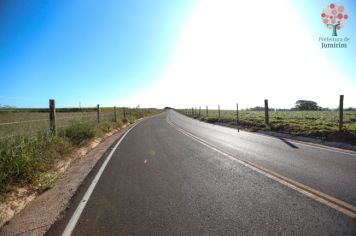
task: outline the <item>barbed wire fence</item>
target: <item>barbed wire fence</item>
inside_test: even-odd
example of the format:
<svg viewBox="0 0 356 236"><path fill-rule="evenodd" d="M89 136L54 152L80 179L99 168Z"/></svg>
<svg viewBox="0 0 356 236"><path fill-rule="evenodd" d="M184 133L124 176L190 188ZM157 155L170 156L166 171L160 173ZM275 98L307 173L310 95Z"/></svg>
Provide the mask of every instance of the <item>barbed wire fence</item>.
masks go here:
<svg viewBox="0 0 356 236"><path fill-rule="evenodd" d="M250 110L245 110L245 112L241 114L241 110L239 110L239 105L237 102L235 111L233 110L229 110L229 117L231 117L231 112L235 112L234 119L233 119L236 125L240 125L241 115L245 115L246 112L256 112L260 115L252 118L257 119L262 124L269 125L271 120L270 113L274 110L269 107L268 99L264 99L264 107L258 107L259 109L258 111ZM212 109L206 106L204 112L201 106L182 109L182 113L197 118L204 117L208 117L215 118L218 123L224 119L223 113L227 112L222 110L220 105L217 105L217 109ZM341 131L345 129L344 104L344 95L339 95L339 105L336 111L327 111L333 115L327 118L332 121L337 127L338 131ZM317 119L314 117L304 117L303 114L299 114L302 115L301 119ZM283 117L277 117L273 116L272 119L283 119ZM292 112L294 111L288 108L287 112ZM354 118L351 118L351 122L354 121ZM314 111L308 111L311 112L316 112ZM241 117L246 118L247 117Z"/></svg>
<svg viewBox="0 0 356 236"><path fill-rule="evenodd" d="M49 108L41 109L24 109L12 108L0 109L0 140L7 139L21 135L31 135L40 132L56 132L59 130L63 130L69 127L75 123L88 123L93 125L108 122L116 122L128 119L133 115L137 115L136 113L145 109L123 107L119 108L115 107L107 107L101 108L99 105L95 108L64 108L56 109L55 105L55 101L51 98Z"/></svg>

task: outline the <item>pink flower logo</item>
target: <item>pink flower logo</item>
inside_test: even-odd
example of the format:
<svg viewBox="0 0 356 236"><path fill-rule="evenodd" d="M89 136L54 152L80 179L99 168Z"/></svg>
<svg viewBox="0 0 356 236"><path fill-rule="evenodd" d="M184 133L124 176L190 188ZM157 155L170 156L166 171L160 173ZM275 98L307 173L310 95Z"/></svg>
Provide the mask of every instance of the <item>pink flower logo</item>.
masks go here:
<svg viewBox="0 0 356 236"><path fill-rule="evenodd" d="M323 11L321 15L321 18L323 23L327 28L332 30L332 36L337 36L337 30L339 30L344 27L347 22L348 18L348 16L345 10L344 6L332 3L326 7Z"/></svg>

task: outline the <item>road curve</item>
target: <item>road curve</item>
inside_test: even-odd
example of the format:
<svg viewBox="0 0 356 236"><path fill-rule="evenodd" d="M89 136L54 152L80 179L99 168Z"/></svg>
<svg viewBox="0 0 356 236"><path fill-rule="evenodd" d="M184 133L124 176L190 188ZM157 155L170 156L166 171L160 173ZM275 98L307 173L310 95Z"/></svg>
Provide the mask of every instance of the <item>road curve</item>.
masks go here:
<svg viewBox="0 0 356 236"><path fill-rule="evenodd" d="M173 111L169 111L141 122L128 133L113 153L76 224L72 235L273 235L277 234L290 235L356 235L356 219L311 197L244 164L251 163L336 198L352 206L356 205L356 155L327 149L323 149L290 141L231 129L204 123L188 118ZM69 221L96 173L91 173L71 203L71 207L65 214L49 231L47 235L61 235Z"/></svg>

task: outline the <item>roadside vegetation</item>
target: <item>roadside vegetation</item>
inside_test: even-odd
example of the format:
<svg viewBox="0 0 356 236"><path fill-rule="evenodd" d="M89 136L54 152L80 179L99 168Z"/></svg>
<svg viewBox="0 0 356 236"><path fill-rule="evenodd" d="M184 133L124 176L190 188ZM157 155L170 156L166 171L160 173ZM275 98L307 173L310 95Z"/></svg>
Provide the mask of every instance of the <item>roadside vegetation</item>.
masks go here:
<svg viewBox="0 0 356 236"><path fill-rule="evenodd" d="M96 112L92 110L82 111L67 111L57 112L58 127L56 135L49 130L48 111L44 110L25 110L21 109L4 110L0 110L0 201L3 199L5 194L15 187L20 187L25 186L40 191L44 191L52 187L56 179L51 178L47 173L55 168L58 162L66 158L70 158L70 154L79 148L86 145L95 138L100 137L123 126L125 123L131 123L140 118L160 113L160 110L154 109L126 109L125 116L122 108L118 109L116 123L112 108L102 108L100 123L97 122L96 116ZM4 125L1 124L12 123Z"/></svg>
<svg viewBox="0 0 356 236"><path fill-rule="evenodd" d="M238 126L249 131L272 131L289 134L296 136L302 136L316 138L326 141L338 141L356 145L356 111L350 110L344 110L344 122L343 129L340 133L338 129L339 128L338 123L339 115L338 111L324 110L316 110L300 111L296 110L274 111L272 108L269 112L269 124L265 124L264 117L264 111L248 110L239 110L239 120L237 124L236 110L220 110L220 120L219 117L218 110L209 110L207 116L205 110L202 109L200 113L191 114L191 112L186 114L186 110L177 110L180 112L196 119L210 123L223 124L233 126Z"/></svg>

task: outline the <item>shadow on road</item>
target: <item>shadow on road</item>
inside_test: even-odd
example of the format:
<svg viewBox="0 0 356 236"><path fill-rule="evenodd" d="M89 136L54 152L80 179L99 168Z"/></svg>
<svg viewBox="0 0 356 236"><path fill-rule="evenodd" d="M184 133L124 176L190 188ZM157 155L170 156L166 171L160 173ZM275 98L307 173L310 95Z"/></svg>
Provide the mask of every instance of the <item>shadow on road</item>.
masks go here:
<svg viewBox="0 0 356 236"><path fill-rule="evenodd" d="M277 139L279 139L285 143L289 146L293 148L297 149L299 148L290 142L280 137Z"/></svg>

